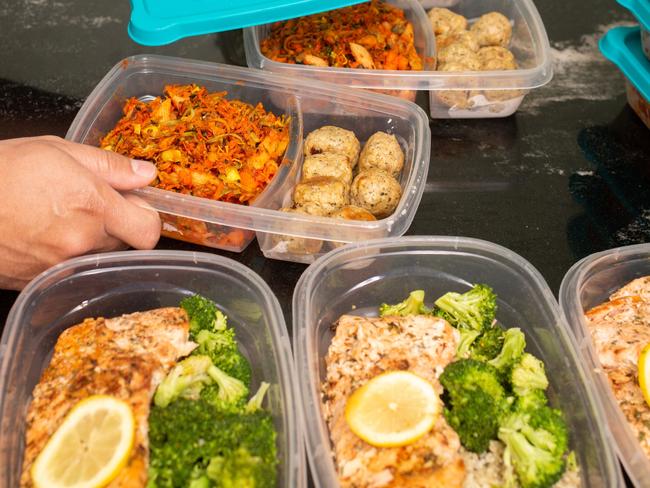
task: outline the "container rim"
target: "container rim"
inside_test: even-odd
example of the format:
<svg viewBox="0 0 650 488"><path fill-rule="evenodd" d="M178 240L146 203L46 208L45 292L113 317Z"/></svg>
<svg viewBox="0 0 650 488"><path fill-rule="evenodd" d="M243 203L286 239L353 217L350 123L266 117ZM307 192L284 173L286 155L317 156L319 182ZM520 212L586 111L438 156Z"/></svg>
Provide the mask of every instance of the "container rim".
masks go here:
<svg viewBox="0 0 650 488"><path fill-rule="evenodd" d="M294 466L289 465L289 480L295 482L294 486L303 487L307 486L307 473L304 461L304 441L300 430L302 423L302 410L298 397L296 375L290 341L281 307L277 298L265 281L253 270L238 262L226 257L205 252L153 250L149 251L132 250L89 255L73 258L52 267L35 277L20 293L9 313L0 341L0 392L5 392L11 347L15 343L20 327L20 321L33 296L40 287L53 285L63 276L71 276L70 271L76 268L84 268L84 272L90 269L109 269L114 266L136 265L140 267L161 266L159 261L164 260L166 266L175 266L190 265L201 269L201 264L213 264L227 269L233 274L237 274L252 287L260 291L264 301L262 308L269 317L268 324L276 353L279 377L286 378L286 388L282 388L283 403L293 410L295 416L287 415L287 454L297 461ZM4 412L7 395L0 394L0 414Z"/></svg>
<svg viewBox="0 0 650 488"><path fill-rule="evenodd" d="M546 85L553 77L550 42L545 27L538 11L532 0L514 0L531 19L529 26L533 40L539 44L540 62L536 67L511 70L449 72L433 71L367 70L335 67L320 67L300 65L290 65L272 60L261 53L259 43L258 30L269 24L244 28L244 41L246 58L248 66L274 72L297 71L296 76L306 75L310 78L319 75L331 76L336 74L354 76L354 84L342 83L355 88L398 90L430 90L501 89L505 90L524 89L533 89ZM417 0L407 0L416 13L427 18L425 10ZM435 47L435 38L428 28L425 35L434 39L424 42L432 42ZM516 76L520 82L513 82L513 72ZM482 83L477 83L477 77L481 79Z"/></svg>
<svg viewBox="0 0 650 488"><path fill-rule="evenodd" d="M378 250L387 251L424 249L433 252L457 251L488 255L497 255L524 271L538 287L541 294L539 298L555 315L556 328L554 332L559 336L577 369L576 374L584 392L586 403L591 406L592 424L596 426L603 450L600 456L604 472L616 486L624 487L625 483L618 463L610 446L610 433L606 426L601 405L593 386L587 381L588 375L585 366L580 362L574 337L569 333L564 315L542 275L532 264L516 253L500 245L479 239L455 236L407 236L398 238L375 239L361 243L353 243L329 252L310 265L300 278L295 288L292 305L293 309L293 343L296 369L308 371L314 360L313 355L306 346L306 337L314 332L305 315L311 301L309 294L318 278L323 275L323 269L333 262L342 261L348 255L361 252L360 256L355 256L355 260L378 255ZM320 429L308 425L308 415L316 413L314 406L320 405L320 400L309 373L298 375L300 398L303 408L303 428L309 463L314 474L320 471L316 458L316 453L320 439ZM320 488L319 479L315 476L316 487ZM328 463L326 470L331 471L332 464ZM329 444L323 448L330 452Z"/></svg>
<svg viewBox="0 0 650 488"><path fill-rule="evenodd" d="M336 220L336 236L331 235L332 218L286 213L271 209L212 200L149 187L132 191L145 199L158 211L178 216L199 219L210 223L230 226L253 231L321 239L346 241L346 236L364 239L385 231L395 234L403 234L410 227L423 192L430 160L430 135L429 118L422 108L412 102L392 96L362 91L350 91L336 84L312 80L307 85L302 78L255 69L153 54L138 54L119 61L104 77L92 91L77 114L65 136L68 141L79 142L84 139L97 113L91 113L89 101L99 100L104 105L114 92L109 89L129 71L146 72L155 71L172 74L194 75L207 80L231 80L255 83L275 88L279 91L291 93L298 89L303 93L298 98L318 93L319 98L335 99L345 106L358 106L378 112L385 111L387 118L393 116L409 117L413 122L414 133L423 143L414 145L413 158L413 171L403 187L403 195L394 213L385 219L373 221ZM311 228L308 232L302 232L294 229L319 224L320 229ZM299 115L304 114L299 107Z"/></svg>

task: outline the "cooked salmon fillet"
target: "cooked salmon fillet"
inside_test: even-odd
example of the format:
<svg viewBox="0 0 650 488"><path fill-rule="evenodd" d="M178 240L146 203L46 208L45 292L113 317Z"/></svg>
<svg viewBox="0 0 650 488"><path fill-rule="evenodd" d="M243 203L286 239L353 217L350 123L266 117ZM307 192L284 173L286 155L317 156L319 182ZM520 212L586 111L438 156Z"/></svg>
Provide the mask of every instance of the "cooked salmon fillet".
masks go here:
<svg viewBox="0 0 650 488"><path fill-rule="evenodd" d="M597 306L586 312L586 320L595 348L604 371L607 375L614 394L624 414L636 436L646 456L650 458L650 408L646 403L638 383L637 364L641 350L650 342L650 277L642 277L629 283L611 295L609 301Z"/></svg>
<svg viewBox="0 0 650 488"><path fill-rule="evenodd" d="M145 487L147 480L148 458L148 433L147 424L150 403L155 389L178 359L189 354L196 346L189 338L189 325L187 316L182 309L169 307L110 318L89 319L65 330L58 338L51 361L33 391L33 398L28 410L25 448L20 487L33 487L30 471L32 464L51 436L57 429L70 409L79 401L91 395L105 394L127 401L133 410L136 423L134 447L127 465L111 483L110 487Z"/></svg>
<svg viewBox="0 0 650 488"><path fill-rule="evenodd" d="M330 430L339 480L342 487L358 488L369 487L409 487L420 488L438 486L450 488L462 486L465 476L465 468L460 452L460 440L441 414L430 432L412 444L400 447L378 448L365 443L350 430L344 416L345 405L352 392L380 373L393 370L408 370L428 380L440 395L443 391L438 379L447 364L454 359L460 334L443 319L425 316L368 318L344 314L335 325L336 331L325 359L327 371L325 380L322 385L323 411Z"/></svg>

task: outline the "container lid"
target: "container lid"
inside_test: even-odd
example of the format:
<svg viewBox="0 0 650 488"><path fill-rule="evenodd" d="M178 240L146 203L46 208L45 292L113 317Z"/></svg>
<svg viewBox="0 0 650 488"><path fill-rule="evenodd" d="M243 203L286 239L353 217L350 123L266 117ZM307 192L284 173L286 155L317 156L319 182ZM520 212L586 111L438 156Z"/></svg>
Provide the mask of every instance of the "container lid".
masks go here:
<svg viewBox="0 0 650 488"><path fill-rule="evenodd" d="M599 43L599 47L604 56L617 65L627 78L636 88L646 100L650 100L650 61L645 56L642 48L640 34L640 28L638 27L619 27L609 30Z"/></svg>
<svg viewBox="0 0 650 488"><path fill-rule="evenodd" d="M646 0L618 0L618 3L629 10L632 14L633 13L638 20L644 27L646 30L650 30L650 1Z"/></svg>
<svg viewBox="0 0 650 488"><path fill-rule="evenodd" d="M364 0L238 0L234 1L196 0L181 2L174 0L131 0L132 10L128 31L132 39L140 44L153 46L167 44L185 37L218 32L273 22L293 18L360 3Z"/></svg>

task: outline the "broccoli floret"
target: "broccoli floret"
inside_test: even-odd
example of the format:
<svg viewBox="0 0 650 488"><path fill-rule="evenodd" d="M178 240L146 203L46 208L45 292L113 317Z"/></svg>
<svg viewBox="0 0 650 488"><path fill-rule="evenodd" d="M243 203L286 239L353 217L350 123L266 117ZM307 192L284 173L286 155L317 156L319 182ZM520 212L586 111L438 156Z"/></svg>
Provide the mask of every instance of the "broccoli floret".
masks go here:
<svg viewBox="0 0 650 488"><path fill-rule="evenodd" d="M474 343L472 345L470 352L470 356L471 358L483 361L488 361L496 357L502 349L505 337L504 330L496 324L484 330Z"/></svg>
<svg viewBox="0 0 650 488"><path fill-rule="evenodd" d="M210 462L206 470L207 477L214 482L217 488L255 488L268 486L268 477L274 474L269 472L269 468L274 468L263 462L261 458L254 456L245 448L240 448L225 455L213 457Z"/></svg>
<svg viewBox="0 0 650 488"><path fill-rule="evenodd" d="M210 488L210 479L205 475L201 475L200 477L196 478L190 479L188 486L188 488Z"/></svg>
<svg viewBox="0 0 650 488"><path fill-rule="evenodd" d="M227 325L226 316L219 310L214 302L200 295L194 295L183 299L180 303L180 307L184 309L188 315L190 324L190 335L192 339L202 330L217 331L226 329Z"/></svg>
<svg viewBox="0 0 650 488"><path fill-rule="evenodd" d="M474 343L481 333L481 332L476 330L470 329L460 329L460 339L457 347L456 354L456 358L466 358L471 356L472 347Z"/></svg>
<svg viewBox="0 0 650 488"><path fill-rule="evenodd" d="M568 444L568 430L559 412L548 407L542 407L535 410L523 412L516 410L504 418L498 430L498 437L505 445L504 462L507 466L511 463L522 488L546 488L552 486L560 479L566 468L565 454Z"/></svg>
<svg viewBox="0 0 650 488"><path fill-rule="evenodd" d="M241 380L247 387L250 387L251 375L251 369L250 364L246 358L239 349L236 339L234 329L229 328L216 332L203 330L198 333L195 340L199 345L196 353L208 355L214 364L229 375Z"/></svg>
<svg viewBox="0 0 650 488"><path fill-rule="evenodd" d="M246 399L249 393L247 386L241 381L227 374L217 367L212 365L208 368L207 373L211 379L215 382L218 387L216 393L212 398L213 405L220 410L234 412L243 410L246 404Z"/></svg>
<svg viewBox="0 0 650 488"><path fill-rule="evenodd" d="M457 328L466 328L481 331L491 326L495 318L497 305L496 304L496 296L491 288L487 285L477 284L472 289L465 293L461 294L454 292L449 292L436 300L437 314L448 321L451 325Z"/></svg>
<svg viewBox="0 0 650 488"><path fill-rule="evenodd" d="M192 400L181 398L164 408L153 406L149 418L150 472L156 472L156 487L185 487L193 480L199 481L204 474L211 459L217 456L230 456L239 449L245 449L251 457L259 458L264 466L265 475L263 488L276 486L276 467L277 463L276 436L272 417L270 413L260 410L250 413L238 413L220 412L202 399Z"/></svg>
<svg viewBox="0 0 650 488"><path fill-rule="evenodd" d="M154 404L160 407L166 407L174 400L182 395L187 398L197 398L206 383L213 382L207 372L209 368L213 366L209 357L202 355L197 355L186 358L175 365L159 385L154 396Z"/></svg>
<svg viewBox="0 0 650 488"><path fill-rule="evenodd" d="M262 408L262 404L265 396L270 386L269 383L262 382L259 387L256 393L251 397L246 406L246 412L253 412Z"/></svg>
<svg viewBox="0 0 650 488"><path fill-rule="evenodd" d="M546 406L548 402L548 400L544 390L535 389L526 393L525 395L517 397L514 404L514 409L521 411L530 410L534 410Z"/></svg>
<svg viewBox="0 0 650 488"><path fill-rule="evenodd" d="M526 345L524 333L518 328L512 328L505 331L503 347L498 355L487 362L496 368L500 373L502 377L508 378L512 368L517 362L522 355Z"/></svg>
<svg viewBox="0 0 650 488"><path fill-rule="evenodd" d="M511 374L511 382L514 393L520 396L524 396L534 390L546 390L549 384L546 376L543 362L531 354L525 352L519 361L513 368Z"/></svg>
<svg viewBox="0 0 650 488"><path fill-rule="evenodd" d="M221 410L237 411L243 409L246 404L246 398L249 392L247 387L242 381L230 376L214 365L207 355L192 355L178 363L166 376L158 387L154 396L154 404L159 407L166 407L177 398L182 397L195 400L200 397L209 399L212 404Z"/></svg>
<svg viewBox="0 0 650 488"><path fill-rule="evenodd" d="M443 401L445 405L444 414L449 424L458 434L462 444L468 450L479 453L488 450L490 440L496 438L500 420L509 407L508 401L505 390L499 382L497 370L486 363L470 359L461 359L448 364L440 377L440 381L444 388Z"/></svg>
<svg viewBox="0 0 650 488"><path fill-rule="evenodd" d="M411 292L405 300L397 304L392 305L383 303L379 308L379 312L380 316L396 316L419 315L428 314L432 311L424 305L425 292L422 290L416 290Z"/></svg>

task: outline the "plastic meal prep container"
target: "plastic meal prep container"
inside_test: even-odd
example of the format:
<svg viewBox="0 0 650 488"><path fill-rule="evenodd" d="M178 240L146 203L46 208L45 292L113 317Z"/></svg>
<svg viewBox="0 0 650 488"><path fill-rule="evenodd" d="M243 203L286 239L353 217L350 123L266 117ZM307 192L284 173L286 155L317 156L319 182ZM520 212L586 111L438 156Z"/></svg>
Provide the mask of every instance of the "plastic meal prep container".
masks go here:
<svg viewBox="0 0 650 488"><path fill-rule="evenodd" d="M278 487L306 487L306 467L290 345L287 330L278 301L261 278L245 266L226 258L204 253L165 251L133 251L89 256L74 259L53 267L33 280L21 293L8 316L0 344L0 486L18 487L24 446L25 417L32 390L49 361L55 342L62 331L88 317L109 317L166 306L177 306L182 298L196 292L214 300L226 313L230 324L235 328L239 344L253 367L253 392L262 380L271 384L265 405L272 412L278 435Z"/></svg>
<svg viewBox="0 0 650 488"><path fill-rule="evenodd" d="M432 118L481 118L504 117L513 114L520 106L528 90L542 86L552 79L552 63L549 40L539 13L532 0L459 0L450 5L446 0L435 0L429 3L431 7L445 7L467 18L470 27L481 15L494 11L500 12L512 22L512 38L508 47L514 55L518 66L517 70L487 71L452 73L438 73L446 75L445 86L458 91L464 92L471 106L466 107L459 105L450 107L439 95L449 95L449 91L434 90L430 92L430 113Z"/></svg>
<svg viewBox="0 0 650 488"><path fill-rule="evenodd" d="M321 411L320 385L325 376L324 359L334 333L331 326L341 314L376 315L380 303L396 303L402 300L414 289L425 289L428 303L448 291L466 291L473 283L484 283L493 287L498 297L497 319L507 327L520 327L527 336L527 349L544 361L550 383L549 398L552 405L562 410L570 430L570 447L575 450L582 477L584 487L606 487L625 486L606 430L604 418L583 365L578 356L558 305L542 276L523 258L504 248L488 242L468 238L427 236L377 240L350 245L331 252L309 267L298 282L293 299L293 344L301 398L308 456L317 487L338 487L328 430Z"/></svg>
<svg viewBox="0 0 650 488"><path fill-rule="evenodd" d="M415 48L422 60L426 71L377 70L345 68L321 67L284 63L273 61L262 54L260 46L260 42L267 37L270 32L272 24L264 24L244 29L244 40L246 59L249 67L263 69L268 71L341 84L351 87L371 89L413 100L416 94L414 90L425 89L426 81L422 74L435 70L435 39L425 12L417 0L387 0L387 2L403 10L406 18L413 26Z"/></svg>
<svg viewBox="0 0 650 488"><path fill-rule="evenodd" d="M606 418L620 459L633 483L638 487L648 486L650 478L650 460L645 456L622 411L612 391L606 374L601 368L584 316L585 312L609 299L609 295L632 280L641 276L650 275L650 243L617 248L590 255L577 263L567 272L561 284L559 298L560 304L567 318L569 327L575 339L582 362L587 366L588 373L603 406Z"/></svg>
<svg viewBox="0 0 650 488"><path fill-rule="evenodd" d="M420 2L416 0L386 0L404 10L414 27L415 43L418 53L425 58L424 71L396 71L319 67L282 63L273 61L261 54L260 41L269 35L271 24L261 25L245 29L244 36L247 63L251 67L313 79L330 81L351 87L380 90L413 98L412 90L430 90L430 113L432 118L478 118L507 116L516 111L528 90L544 85L552 79L552 64L549 41L542 21L532 0L432 0L421 2L426 8L445 7L465 16L471 21L490 11L499 11L509 18L514 27L510 48L515 56L520 69L504 71L443 72L435 71L435 38L428 16ZM467 108L450 107L442 102L435 93L454 91L470 92L475 102L473 107Z"/></svg>
<svg viewBox="0 0 650 488"><path fill-rule="evenodd" d="M614 63L626 77L626 92L628 103L646 126L650 129L650 60L644 56L641 44L640 27L617 27L607 32L599 42L599 47L604 56Z"/></svg>
<svg viewBox="0 0 650 488"><path fill-rule="evenodd" d="M251 242L257 232L261 240L274 234L343 242L404 234L413 219L423 192L429 164L431 138L427 115L416 105L401 99L362 92L352 91L340 86L313 81L309 83L297 78L237 67L161 56L140 55L123 60L110 71L90 95L75 118L66 136L69 140L97 146L101 137L111 129L121 116L123 103L129 97L148 97L161 94L165 84L197 83L212 91L228 91L228 97L256 104L261 101L265 108L277 114L286 113L292 117L289 146L276 176L250 206L205 199L150 187L135 192L162 213L165 235L217 248L240 252ZM376 129L396 134L405 153L405 164L400 177L403 194L397 209L390 217L374 222L348 221L279 212L279 208L289 203L295 185L299 180L303 158L302 143L308 132L325 125L337 125L354 131L363 143ZM261 245L265 256L309 262L326 250L327 246L315 254L294 254L284 251L273 243L265 241ZM230 239L234 234L239 240Z"/></svg>

